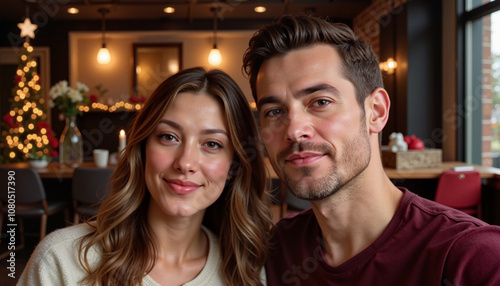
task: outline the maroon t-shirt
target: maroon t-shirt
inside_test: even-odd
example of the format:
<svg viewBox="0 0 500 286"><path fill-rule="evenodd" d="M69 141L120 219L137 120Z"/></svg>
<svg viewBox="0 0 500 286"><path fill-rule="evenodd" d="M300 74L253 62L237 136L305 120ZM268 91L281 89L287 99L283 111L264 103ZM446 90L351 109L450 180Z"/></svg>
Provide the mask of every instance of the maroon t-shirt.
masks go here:
<svg viewBox="0 0 500 286"><path fill-rule="evenodd" d="M361 252L337 267L332 267L325 262L320 228L311 209L305 211L291 217L282 219L277 225L271 241L271 246L266 267L268 285L424 285L500 285L500 227L489 225L471 216L420 197L401 187L405 195L396 213L384 233L373 243Z"/></svg>

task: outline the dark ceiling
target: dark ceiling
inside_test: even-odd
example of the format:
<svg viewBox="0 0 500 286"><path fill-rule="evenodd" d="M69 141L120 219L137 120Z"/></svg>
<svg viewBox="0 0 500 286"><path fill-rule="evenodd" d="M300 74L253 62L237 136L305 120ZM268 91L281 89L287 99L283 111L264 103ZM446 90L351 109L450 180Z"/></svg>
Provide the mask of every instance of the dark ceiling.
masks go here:
<svg viewBox="0 0 500 286"><path fill-rule="evenodd" d="M219 19L253 20L274 19L283 14L292 14L305 13L328 18L338 21L350 21L360 12L371 4L371 0L271 0L267 1L251 0L226 0L222 1L204 0L147 0L143 1L133 0L54 0L48 1L26 0L0 0L0 21L22 21L27 13L35 24L38 16L41 22L48 17L54 20L90 20L101 19L101 14L97 11L101 8L107 8L111 11L106 15L106 19L113 20L160 20L164 19L181 20L192 22L198 19L213 19L214 15L210 7L220 6ZM255 6L265 6L267 11L260 14L253 11ZM168 6L175 8L175 14L164 14L163 9ZM66 12L69 7L79 8L79 14L73 15Z"/></svg>

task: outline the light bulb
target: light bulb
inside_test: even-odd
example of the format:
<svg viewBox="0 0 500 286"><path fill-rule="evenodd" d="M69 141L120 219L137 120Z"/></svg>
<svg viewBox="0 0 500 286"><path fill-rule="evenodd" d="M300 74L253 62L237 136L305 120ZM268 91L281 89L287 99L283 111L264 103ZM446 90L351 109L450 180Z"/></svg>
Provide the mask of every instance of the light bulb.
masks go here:
<svg viewBox="0 0 500 286"><path fill-rule="evenodd" d="M392 58L388 58L387 63L389 69L396 69L397 67L397 62Z"/></svg>
<svg viewBox="0 0 500 286"><path fill-rule="evenodd" d="M388 58L388 60L384 62L381 62L379 66L381 70L382 71L388 74L393 74L398 65L397 66L397 62L392 58Z"/></svg>
<svg viewBox="0 0 500 286"><path fill-rule="evenodd" d="M210 52L208 59L209 63L213 66L216 66L220 64L222 60L221 54L219 50L217 48L213 48Z"/></svg>
<svg viewBox="0 0 500 286"><path fill-rule="evenodd" d="M110 54L108 49L103 45L103 46L99 51L97 55L97 60L99 64L108 64L110 61Z"/></svg>

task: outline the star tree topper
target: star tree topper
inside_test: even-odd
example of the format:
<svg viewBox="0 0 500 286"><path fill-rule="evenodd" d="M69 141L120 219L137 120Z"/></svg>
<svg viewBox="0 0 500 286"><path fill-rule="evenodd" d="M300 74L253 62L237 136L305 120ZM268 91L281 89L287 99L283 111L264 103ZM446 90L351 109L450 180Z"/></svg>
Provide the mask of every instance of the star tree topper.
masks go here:
<svg viewBox="0 0 500 286"><path fill-rule="evenodd" d="M20 36L23 37L27 36L33 39L35 38L34 31L39 27L35 24L32 24L29 18L27 17L26 16L24 23L18 23L18 26L21 30L21 32Z"/></svg>

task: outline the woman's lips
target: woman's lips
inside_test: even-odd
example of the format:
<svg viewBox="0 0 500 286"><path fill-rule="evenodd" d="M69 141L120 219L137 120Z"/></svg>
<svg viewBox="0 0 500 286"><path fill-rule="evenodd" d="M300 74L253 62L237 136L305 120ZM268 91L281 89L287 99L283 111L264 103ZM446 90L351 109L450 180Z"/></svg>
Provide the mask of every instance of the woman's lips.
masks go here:
<svg viewBox="0 0 500 286"><path fill-rule="evenodd" d="M201 187L200 185L189 181L180 180L176 179L172 179L170 180L165 180L166 182L174 192L178 194L183 195L189 194L195 191Z"/></svg>

